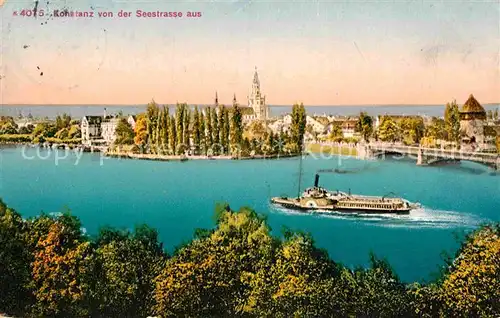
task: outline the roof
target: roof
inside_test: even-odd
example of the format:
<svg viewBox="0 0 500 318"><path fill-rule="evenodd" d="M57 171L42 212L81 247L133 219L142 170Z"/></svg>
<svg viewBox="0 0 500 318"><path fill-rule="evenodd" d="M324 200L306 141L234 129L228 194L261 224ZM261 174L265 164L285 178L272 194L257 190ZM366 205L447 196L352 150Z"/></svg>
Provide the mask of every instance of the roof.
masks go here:
<svg viewBox="0 0 500 318"><path fill-rule="evenodd" d="M468 99L462 107L461 113L486 113L485 109L481 106L479 102L475 99L473 95L471 94Z"/></svg>
<svg viewBox="0 0 500 318"><path fill-rule="evenodd" d="M97 124L102 122L103 121L103 117L101 116L84 116L84 117L90 125L91 124Z"/></svg>

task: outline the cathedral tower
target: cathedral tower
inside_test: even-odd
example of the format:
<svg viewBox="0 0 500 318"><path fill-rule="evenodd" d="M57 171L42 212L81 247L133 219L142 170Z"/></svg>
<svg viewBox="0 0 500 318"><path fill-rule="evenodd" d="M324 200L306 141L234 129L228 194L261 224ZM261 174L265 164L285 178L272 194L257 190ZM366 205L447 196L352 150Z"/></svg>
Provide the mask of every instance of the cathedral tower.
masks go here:
<svg viewBox="0 0 500 318"><path fill-rule="evenodd" d="M268 117L268 108L265 101L265 96L262 96L260 87L260 83L258 75L257 69L255 66L255 71L253 79L251 91L250 95L248 99L248 106L252 108L254 112L255 118L259 120L266 120Z"/></svg>

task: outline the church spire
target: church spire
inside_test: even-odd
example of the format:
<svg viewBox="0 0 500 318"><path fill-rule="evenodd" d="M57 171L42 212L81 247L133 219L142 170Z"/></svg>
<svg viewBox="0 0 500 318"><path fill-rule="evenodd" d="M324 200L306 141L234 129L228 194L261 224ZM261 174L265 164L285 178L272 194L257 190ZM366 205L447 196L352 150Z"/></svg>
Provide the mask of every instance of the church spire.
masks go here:
<svg viewBox="0 0 500 318"><path fill-rule="evenodd" d="M255 69L253 82L255 85L259 85L259 80L257 71L257 67L255 65Z"/></svg>
<svg viewBox="0 0 500 318"><path fill-rule="evenodd" d="M237 101L236 99L236 95L234 93L233 98L233 105L236 105Z"/></svg>
<svg viewBox="0 0 500 318"><path fill-rule="evenodd" d="M218 94L216 90L215 95L215 106L218 106Z"/></svg>

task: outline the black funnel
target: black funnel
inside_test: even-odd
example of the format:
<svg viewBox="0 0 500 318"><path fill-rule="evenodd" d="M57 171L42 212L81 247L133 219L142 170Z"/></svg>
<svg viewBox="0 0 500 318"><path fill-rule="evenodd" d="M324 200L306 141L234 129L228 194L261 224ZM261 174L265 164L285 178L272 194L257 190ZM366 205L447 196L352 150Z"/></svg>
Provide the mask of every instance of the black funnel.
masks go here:
<svg viewBox="0 0 500 318"><path fill-rule="evenodd" d="M319 174L316 174L315 177L314 186L317 187L318 187L319 181Z"/></svg>

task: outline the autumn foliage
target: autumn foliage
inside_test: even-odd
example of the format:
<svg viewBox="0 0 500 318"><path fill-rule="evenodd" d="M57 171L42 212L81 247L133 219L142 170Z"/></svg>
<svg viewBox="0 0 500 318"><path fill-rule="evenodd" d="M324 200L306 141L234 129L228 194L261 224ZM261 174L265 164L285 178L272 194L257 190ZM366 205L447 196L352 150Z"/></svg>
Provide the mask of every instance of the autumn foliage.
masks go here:
<svg viewBox="0 0 500 318"><path fill-rule="evenodd" d="M139 226L133 231L104 228L94 237L85 235L77 218L67 213L56 217L44 215L26 220L0 201L0 312L19 317L322 317L498 317L500 312L500 225L484 226L468 236L439 279L427 284L401 282L386 262L371 254L371 267L351 269L331 260L326 252L316 247L312 238L308 234L286 230L281 238L273 236L264 218L247 207L234 212L226 204L216 207L216 228L197 230L192 241L180 247L170 256L165 253L156 231L146 226Z"/></svg>

